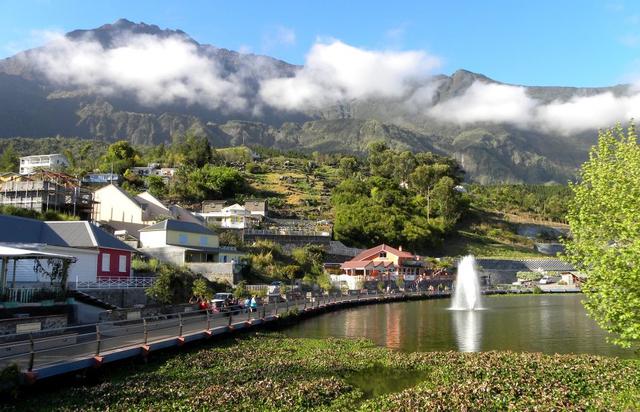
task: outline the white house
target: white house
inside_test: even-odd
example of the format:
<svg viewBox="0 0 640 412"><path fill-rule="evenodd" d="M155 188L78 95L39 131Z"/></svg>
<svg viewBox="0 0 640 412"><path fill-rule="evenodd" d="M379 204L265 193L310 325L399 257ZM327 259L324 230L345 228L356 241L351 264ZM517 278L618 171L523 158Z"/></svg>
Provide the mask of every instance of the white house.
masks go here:
<svg viewBox="0 0 640 412"><path fill-rule="evenodd" d="M57 169L68 166L69 163L65 156L61 154L49 154L45 155L35 155L23 157L20 158L20 164L19 173L22 175L30 174L39 169Z"/></svg>
<svg viewBox="0 0 640 412"><path fill-rule="evenodd" d="M94 206L94 219L99 222L103 223L114 222L122 222L149 225L161 220L171 218L200 224L203 223L190 212L176 205L166 206L159 200L148 192L144 192L135 196L131 196L121 188L115 185L108 185L99 189L94 192L94 199L96 202Z"/></svg>
<svg viewBox="0 0 640 412"><path fill-rule="evenodd" d="M252 227L266 217L266 201L258 200L260 201L251 200L242 205L236 203L230 206L225 207L219 202L211 203L203 208L203 212L197 214L208 222L216 225L222 228L229 229L244 229Z"/></svg>
<svg viewBox="0 0 640 412"><path fill-rule="evenodd" d="M11 216L0 215L0 245L22 249L75 257L77 261L70 266L68 281L95 281L100 278L129 278L131 274L131 258L135 250L96 226L86 221L46 222ZM50 280L34 269L35 260L19 260L15 266L15 283L37 284L48 284ZM9 267L8 272L13 282L14 267ZM44 268L48 270L46 259L39 261Z"/></svg>

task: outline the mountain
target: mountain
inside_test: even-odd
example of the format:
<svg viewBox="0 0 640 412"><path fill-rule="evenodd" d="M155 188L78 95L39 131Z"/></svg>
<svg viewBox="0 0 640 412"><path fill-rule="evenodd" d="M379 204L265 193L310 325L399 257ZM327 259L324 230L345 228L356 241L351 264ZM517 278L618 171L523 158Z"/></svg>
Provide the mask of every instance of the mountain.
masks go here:
<svg viewBox="0 0 640 412"><path fill-rule="evenodd" d="M432 116L428 109L465 95L478 82L491 85L503 85L478 73L460 70L450 76L438 75L414 86L412 97L338 100L321 108L286 110L264 104L260 97L260 83L270 79L294 77L300 67L266 56L242 53L199 43L180 30L166 30L153 25L122 20L90 30L76 30L66 34L64 40L88 47L86 53L106 54L115 50L125 39L136 38L145 48L149 41L168 40L162 47L173 47L176 40L189 59L185 82L198 82L209 74L205 72L189 73L198 70L202 61L213 62L215 75L210 81L229 91L218 97L216 89L207 90L207 83L197 84L195 97L184 93L178 86L167 82L166 90L155 90L149 97L144 75L114 86L106 79L87 78L63 71L65 47L48 45L25 51L0 61L0 137L43 137L60 135L111 141L125 139L137 144L156 144L168 142L186 133L206 135L214 146L255 144L286 149L300 148L304 150L362 152L372 140L385 140L395 147L412 150L429 150L451 155L461 162L470 179L484 183L501 181L534 183L565 182L573 177L597 137L595 131L564 134L533 127L523 128L511 122L492 122L480 121L460 123ZM526 87L527 95L542 102L566 101L577 96L594 96L607 91L619 96L627 92L627 86L602 88ZM428 90L428 97L413 100L420 90ZM54 59L55 63L43 67L43 58ZM141 71L147 62L141 61Z"/></svg>

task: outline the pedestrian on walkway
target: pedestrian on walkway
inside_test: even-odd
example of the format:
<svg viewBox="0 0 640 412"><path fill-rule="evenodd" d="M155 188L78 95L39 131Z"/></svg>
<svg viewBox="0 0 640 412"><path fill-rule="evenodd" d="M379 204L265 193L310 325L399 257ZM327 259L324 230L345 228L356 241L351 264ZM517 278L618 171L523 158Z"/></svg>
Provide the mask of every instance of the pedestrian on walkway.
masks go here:
<svg viewBox="0 0 640 412"><path fill-rule="evenodd" d="M256 297L257 296L253 295L250 301L250 307L252 312L258 311L257 310L257 304Z"/></svg>

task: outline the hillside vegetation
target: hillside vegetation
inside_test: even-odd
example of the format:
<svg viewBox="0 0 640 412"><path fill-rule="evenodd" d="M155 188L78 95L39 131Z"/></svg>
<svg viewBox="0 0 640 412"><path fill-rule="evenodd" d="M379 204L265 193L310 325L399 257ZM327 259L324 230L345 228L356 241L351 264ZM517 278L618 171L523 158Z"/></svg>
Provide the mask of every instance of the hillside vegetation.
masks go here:
<svg viewBox="0 0 640 412"><path fill-rule="evenodd" d="M414 154L408 151L399 151L377 142L370 145L366 156L285 151L257 146L251 148L244 146L212 148L207 139L189 135L168 146L132 146L124 141L109 145L104 142L62 138L32 139L21 138L0 140L0 170L16 170L18 156L40 153L60 152L66 154L72 165L65 171L77 177L96 170L107 172L112 170L125 176L123 187L133 193L147 190L164 200L178 203L199 210L201 200L218 199L241 202L248 198L267 198L271 212L275 217L334 221L335 238L351 246L368 247L383 242L402 246L433 255L461 255L469 253L486 256L538 256L532 239L518 235L516 222L533 221L544 224L555 224L562 221L569 189L564 186L509 185L465 185L466 194L453 188L463 180L462 172L455 160L429 152ZM167 185L158 177L141 178L130 171L132 167L148 163L179 167L176 178Z"/></svg>

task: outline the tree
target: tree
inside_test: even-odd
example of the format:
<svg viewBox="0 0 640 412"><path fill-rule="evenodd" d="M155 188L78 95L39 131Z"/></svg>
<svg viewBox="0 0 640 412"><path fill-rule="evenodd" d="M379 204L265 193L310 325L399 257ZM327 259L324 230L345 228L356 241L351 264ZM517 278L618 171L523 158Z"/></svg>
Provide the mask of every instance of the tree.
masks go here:
<svg viewBox="0 0 640 412"><path fill-rule="evenodd" d="M570 203L567 217L573 238L565 242L567 257L577 268L587 274L587 279L582 289L587 298L584 303L589 314L605 329L614 335L613 342L625 347L637 346L640 342L640 230L638 219L640 212L640 150L636 138L635 126L631 124L626 131L620 126L600 132L598 144L592 149L588 161L581 167L579 183L570 185L575 197Z"/></svg>
<svg viewBox="0 0 640 412"><path fill-rule="evenodd" d="M167 192L167 189L162 177L155 175L151 175L146 178L146 182L147 188L149 193L158 198L162 198L166 196Z"/></svg>
<svg viewBox="0 0 640 412"><path fill-rule="evenodd" d="M246 190L246 182L242 174L236 170L229 167L215 166L208 164L201 168L180 168L177 177L178 181L174 189L183 197L192 200L199 201L207 199L220 199L233 197L236 193L244 193Z"/></svg>
<svg viewBox="0 0 640 412"><path fill-rule="evenodd" d="M196 278L195 274L187 269L177 267L167 264L160 264L155 280L152 286L146 289L145 293L150 297L159 303L164 304L173 304L184 303L188 301L192 291L193 283Z"/></svg>
<svg viewBox="0 0 640 412"><path fill-rule="evenodd" d="M100 167L102 171L107 172L113 170L114 173L122 174L128 169L134 167L139 159L139 155L135 149L126 141L119 141L110 145L102 159Z"/></svg>
<svg viewBox="0 0 640 412"><path fill-rule="evenodd" d="M247 286L247 281L243 280L238 283L233 291L234 298L235 297L239 299L249 297L251 295L246 286Z"/></svg>
<svg viewBox="0 0 640 412"><path fill-rule="evenodd" d="M411 186L427 199L427 220L430 220L431 208L431 192L435 185L440 179L442 177L446 175L449 169L448 166L441 164L434 164L432 165L422 164L417 166L410 176Z"/></svg>
<svg viewBox="0 0 640 412"><path fill-rule="evenodd" d="M340 159L339 164L339 169L341 177L346 178L350 178L354 176L357 172L359 168L357 159L351 156L347 156Z"/></svg>
<svg viewBox="0 0 640 412"><path fill-rule="evenodd" d="M186 136L183 142L178 143L174 149L177 155L179 163L200 168L211 162L212 158L211 148L207 137L190 134Z"/></svg>
<svg viewBox="0 0 640 412"><path fill-rule="evenodd" d="M214 294L210 287L209 283L206 279L202 277L198 277L197 279L193 281L192 290L192 295L201 301L208 301L212 298Z"/></svg>
<svg viewBox="0 0 640 412"><path fill-rule="evenodd" d="M13 143L9 144L0 157L0 172L18 172L19 164L19 158L15 150Z"/></svg>

